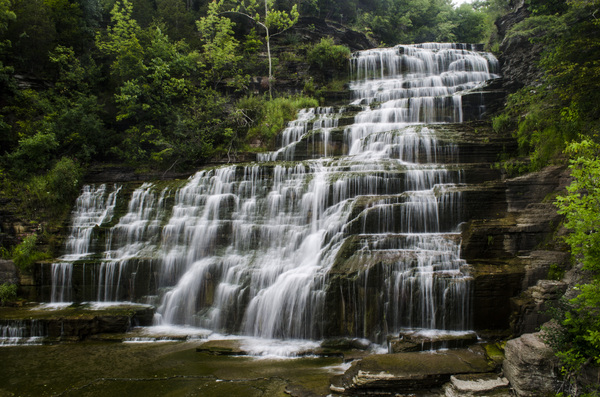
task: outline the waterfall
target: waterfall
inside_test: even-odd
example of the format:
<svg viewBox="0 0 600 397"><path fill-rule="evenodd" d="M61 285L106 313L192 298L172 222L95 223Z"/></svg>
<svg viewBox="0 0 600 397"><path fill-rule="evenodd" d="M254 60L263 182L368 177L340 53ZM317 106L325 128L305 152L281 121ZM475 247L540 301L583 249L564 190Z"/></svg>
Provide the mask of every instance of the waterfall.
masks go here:
<svg viewBox="0 0 600 397"><path fill-rule="evenodd" d="M86 184L77 200L71 218L71 230L65 244L65 253L58 262L52 264L51 275L52 281L51 302L65 302L71 300L71 287L73 263L92 255L91 246L94 228L112 220L117 195L121 187L114 186L112 192L107 193L107 187L104 183L97 188Z"/></svg>
<svg viewBox="0 0 600 397"><path fill-rule="evenodd" d="M63 260L55 265L57 286L56 299L70 299L66 285L75 281L67 272L83 258L95 254L96 267L87 277L93 280L96 300L143 300L153 295L158 303L156 323L191 325L222 332L270 338L320 339L331 336L359 336L382 342L388 335L406 329L467 330L470 326L470 266L460 257L459 224L464 221L461 188L468 182L460 165L459 146L450 139L439 140L438 125L463 121L462 95L497 76L498 64L491 54L478 52L466 45L431 43L357 52L350 61L353 79L349 86L354 99L345 106L303 109L280 135L280 149L259 155L257 163L224 166L200 171L183 183L144 184L132 190L125 212L108 222L118 188L109 195L101 188L85 187L74 212L72 231ZM90 234L97 224L104 230L104 244L90 245Z"/></svg>

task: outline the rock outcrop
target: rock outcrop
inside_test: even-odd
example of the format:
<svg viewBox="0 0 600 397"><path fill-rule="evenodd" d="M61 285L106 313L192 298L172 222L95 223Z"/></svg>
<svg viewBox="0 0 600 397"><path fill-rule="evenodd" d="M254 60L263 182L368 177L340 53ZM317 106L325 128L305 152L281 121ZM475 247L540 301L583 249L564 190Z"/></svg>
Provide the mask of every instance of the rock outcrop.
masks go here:
<svg viewBox="0 0 600 397"><path fill-rule="evenodd" d="M513 299L513 320L511 323L511 330L513 335L517 336L537 331L541 325L551 320L547 312L552 306L552 303L556 303L560 297L564 294L567 288L566 283L560 281L546 280L539 280L536 285L529 288L518 298Z"/></svg>
<svg viewBox="0 0 600 397"><path fill-rule="evenodd" d="M544 343L539 332L534 334L525 334L518 338L510 340L506 345L505 352L505 360L503 364L503 368L504 374L509 381L516 395L522 397L549 395L554 392L557 379L557 362L555 357L551 348Z"/></svg>
<svg viewBox="0 0 600 397"><path fill-rule="evenodd" d="M503 39L500 46L501 55L499 59L502 65L502 75L504 79L504 88L509 92L515 91L525 86L535 86L539 85L542 74L537 64L540 58L540 54L543 49L542 45L538 43L531 43L528 37L517 35L510 35L509 30L517 24L527 18L530 14L525 5L521 1L521 4L517 4L514 11L500 18L496 22L499 37Z"/></svg>

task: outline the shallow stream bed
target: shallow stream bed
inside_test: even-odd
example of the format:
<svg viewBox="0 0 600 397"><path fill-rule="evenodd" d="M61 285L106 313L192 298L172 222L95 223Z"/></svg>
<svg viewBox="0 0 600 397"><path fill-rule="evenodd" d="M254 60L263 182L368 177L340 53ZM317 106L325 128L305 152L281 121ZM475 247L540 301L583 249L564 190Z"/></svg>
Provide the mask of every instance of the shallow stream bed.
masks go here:
<svg viewBox="0 0 600 397"><path fill-rule="evenodd" d="M329 388L331 375L342 372L342 358L263 359L246 357L216 356L195 351L202 341L187 342L138 343L85 342L35 346L5 346L0 349L0 396L119 396L285 396L286 386L323 396L330 393Z"/></svg>

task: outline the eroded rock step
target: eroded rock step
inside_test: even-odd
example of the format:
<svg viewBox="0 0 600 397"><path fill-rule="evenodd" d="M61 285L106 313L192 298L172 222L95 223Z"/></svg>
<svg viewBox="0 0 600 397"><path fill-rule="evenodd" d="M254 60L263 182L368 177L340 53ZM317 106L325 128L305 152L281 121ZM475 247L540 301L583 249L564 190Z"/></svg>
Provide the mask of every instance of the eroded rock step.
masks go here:
<svg viewBox="0 0 600 397"><path fill-rule="evenodd" d="M495 369L488 359L483 348L477 345L470 348L430 352L416 352L376 355L372 355L354 363L344 374L332 379L331 391L337 395L352 396L375 395L395 395L428 390L441 387L445 383L449 382L452 375L463 374L469 374L492 373Z"/></svg>
<svg viewBox="0 0 600 397"><path fill-rule="evenodd" d="M40 343L69 340L83 340L98 334L109 333L125 333L133 327L151 325L154 312L153 306L134 304L118 304L102 307L95 307L85 304L78 304L56 308L40 305L20 307L6 307L0 308L0 344L18 344L32 342Z"/></svg>

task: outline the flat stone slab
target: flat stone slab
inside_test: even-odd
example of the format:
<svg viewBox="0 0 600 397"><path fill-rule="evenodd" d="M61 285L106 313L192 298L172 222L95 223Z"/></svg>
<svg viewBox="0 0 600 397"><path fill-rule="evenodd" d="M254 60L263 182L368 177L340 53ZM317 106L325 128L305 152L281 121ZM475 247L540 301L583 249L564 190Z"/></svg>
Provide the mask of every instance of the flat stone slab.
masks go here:
<svg viewBox="0 0 600 397"><path fill-rule="evenodd" d="M206 341L196 348L197 352L215 355L232 356L241 356L245 355L262 356L271 354L275 356L302 357L310 356L319 357L336 357L343 358L346 351L329 347L322 347L317 344L313 346L299 347L290 346L289 349L285 347L285 342L280 343L278 349L274 343L272 350L267 347L263 349L254 347L251 341L240 339L216 339Z"/></svg>
<svg viewBox="0 0 600 397"><path fill-rule="evenodd" d="M494 370L494 366L490 364L483 348L475 346L471 348L429 352L414 352L390 354L371 355L353 364L346 373L332 380L331 391L345 395L361 395L410 392L439 387L450 380L451 375L490 372Z"/></svg>
<svg viewBox="0 0 600 397"><path fill-rule="evenodd" d="M502 378L495 374L491 373L483 374L468 374L451 376L451 382L445 385L445 397L462 397L481 396L510 397L509 383L506 378Z"/></svg>
<svg viewBox="0 0 600 397"><path fill-rule="evenodd" d="M460 332L438 331L430 330L432 331L413 331L400 333L399 337L389 339L388 343L389 353L411 352L442 349L447 348L460 348L469 346L477 343L478 338L476 332Z"/></svg>
<svg viewBox="0 0 600 397"><path fill-rule="evenodd" d="M224 340L211 340L204 343L197 347L196 351L200 353L206 353L214 355L234 356L237 355L246 355L249 353L242 348L242 341L234 339L226 339Z"/></svg>

